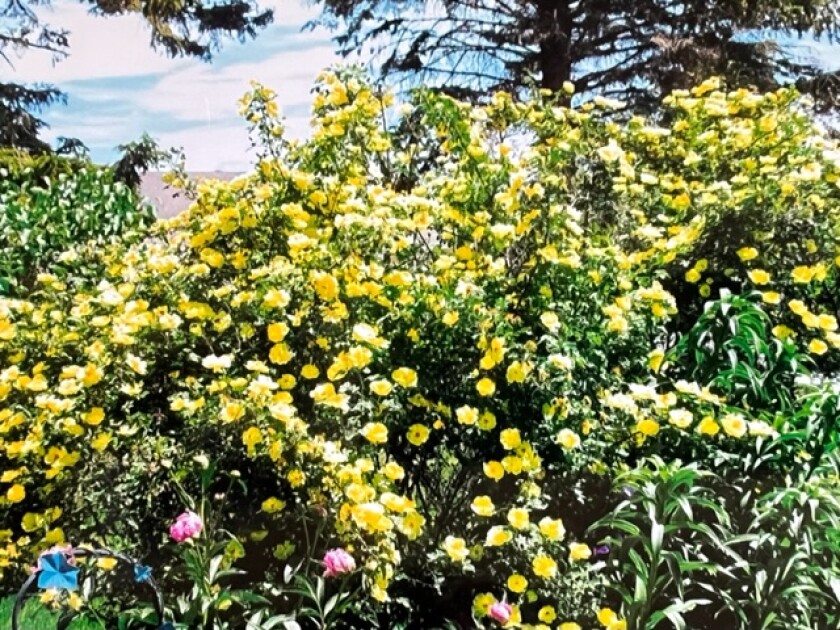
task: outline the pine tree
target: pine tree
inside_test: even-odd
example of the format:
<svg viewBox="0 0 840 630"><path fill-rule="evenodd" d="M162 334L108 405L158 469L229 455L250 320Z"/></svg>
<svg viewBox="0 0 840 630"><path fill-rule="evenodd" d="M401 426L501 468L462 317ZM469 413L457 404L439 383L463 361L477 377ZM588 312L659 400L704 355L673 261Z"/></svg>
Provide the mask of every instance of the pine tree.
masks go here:
<svg viewBox="0 0 840 630"><path fill-rule="evenodd" d="M656 105L664 92L695 85L712 74L725 77L731 85L752 85L762 90L794 81L801 90L815 94L824 110L840 102L840 73L823 72L814 60L800 59L782 42L807 35L833 40L840 32L840 4L835 0L436 0L322 0L324 14L318 22L340 30L336 38L345 56L358 50L378 54L383 75L435 85L461 97L478 98L494 90L516 91L531 80L541 87L557 91L568 80L580 91L632 101L637 108Z"/></svg>

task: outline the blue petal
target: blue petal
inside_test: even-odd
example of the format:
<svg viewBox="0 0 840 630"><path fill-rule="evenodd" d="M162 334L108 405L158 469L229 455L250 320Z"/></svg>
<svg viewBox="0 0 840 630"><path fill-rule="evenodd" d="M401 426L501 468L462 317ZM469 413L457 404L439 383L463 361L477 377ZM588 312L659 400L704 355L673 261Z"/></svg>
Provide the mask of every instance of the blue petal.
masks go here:
<svg viewBox="0 0 840 630"><path fill-rule="evenodd" d="M51 589L74 590L78 588L78 577L79 569L70 565L64 553L58 552L42 555L39 559L39 564L40 570L37 584L40 589Z"/></svg>
<svg viewBox="0 0 840 630"><path fill-rule="evenodd" d="M151 567L137 564L138 565L134 565L134 578L136 582L140 583L148 581L150 579L152 570Z"/></svg>

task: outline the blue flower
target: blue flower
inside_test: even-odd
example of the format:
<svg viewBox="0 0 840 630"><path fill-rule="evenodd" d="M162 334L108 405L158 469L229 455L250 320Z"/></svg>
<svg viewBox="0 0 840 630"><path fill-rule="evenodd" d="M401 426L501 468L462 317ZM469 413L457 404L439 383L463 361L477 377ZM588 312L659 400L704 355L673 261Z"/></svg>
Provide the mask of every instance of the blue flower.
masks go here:
<svg viewBox="0 0 840 630"><path fill-rule="evenodd" d="M148 581L150 579L152 570L151 567L138 564L134 564L134 578L136 582L140 583Z"/></svg>
<svg viewBox="0 0 840 630"><path fill-rule="evenodd" d="M78 577L79 569L70 564L66 555L62 552L44 553L39 559L39 572L37 586L42 589L51 589L74 590L78 588Z"/></svg>

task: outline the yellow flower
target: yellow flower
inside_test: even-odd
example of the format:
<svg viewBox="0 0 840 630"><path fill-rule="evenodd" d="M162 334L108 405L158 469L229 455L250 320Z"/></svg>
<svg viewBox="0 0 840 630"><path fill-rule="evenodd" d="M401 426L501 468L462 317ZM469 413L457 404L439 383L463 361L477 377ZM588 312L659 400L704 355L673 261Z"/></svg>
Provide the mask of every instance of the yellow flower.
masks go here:
<svg viewBox="0 0 840 630"><path fill-rule="evenodd" d="M471 505L471 510L480 516L487 517L492 516L495 512L495 507L490 497L485 495L475 497Z"/></svg>
<svg viewBox="0 0 840 630"><path fill-rule="evenodd" d="M753 283L757 285L763 285L769 283L771 279L770 273L760 269L755 270L751 270L748 274L748 276Z"/></svg>
<svg viewBox="0 0 840 630"><path fill-rule="evenodd" d="M550 517L546 516L539 521L539 528L541 533L547 538L551 540L561 540L565 535L565 529L561 519L551 519Z"/></svg>
<svg viewBox="0 0 840 630"><path fill-rule="evenodd" d="M581 442L580 437L573 431L567 428L560 431L557 437L557 442L564 448L570 450L574 449L580 446Z"/></svg>
<svg viewBox="0 0 840 630"><path fill-rule="evenodd" d="M386 426L381 423L378 422L374 423L368 423L362 428L361 433L369 442L376 444L382 444L387 442L388 438L388 431Z"/></svg>
<svg viewBox="0 0 840 630"><path fill-rule="evenodd" d="M116 558L107 557L97 559L97 567L105 571L109 571L113 570L116 566L118 562Z"/></svg>
<svg viewBox="0 0 840 630"><path fill-rule="evenodd" d="M405 472L404 468L395 462L388 462L383 468L383 472L389 479L393 481L402 480L405 476Z"/></svg>
<svg viewBox="0 0 840 630"><path fill-rule="evenodd" d="M807 284L813 279L816 272L814 268L806 266L797 266L792 270L791 275L794 282L797 283Z"/></svg>
<svg viewBox="0 0 840 630"><path fill-rule="evenodd" d="M781 324L773 327L771 331L774 336L780 339L784 339L791 336L795 334L793 330L786 326Z"/></svg>
<svg viewBox="0 0 840 630"><path fill-rule="evenodd" d="M636 427L637 432L649 437L655 436L659 431L660 427L658 422L649 418L643 418L637 422Z"/></svg>
<svg viewBox="0 0 840 630"><path fill-rule="evenodd" d="M512 540L513 534L503 526L493 526L487 531L485 546L501 546Z"/></svg>
<svg viewBox="0 0 840 630"><path fill-rule="evenodd" d="M468 405L464 405L456 409L456 418L460 424L469 425L475 424L478 418L479 414L478 410Z"/></svg>
<svg viewBox="0 0 840 630"><path fill-rule="evenodd" d="M659 372L664 359L665 355L664 351L657 349L649 353L648 358L648 367L654 372Z"/></svg>
<svg viewBox="0 0 840 630"><path fill-rule="evenodd" d="M626 630L626 621L620 620L615 612L608 608L601 608L597 615L598 621L608 630Z"/></svg>
<svg viewBox="0 0 840 630"><path fill-rule="evenodd" d="M496 389L495 383L490 379L485 377L476 382L476 389L481 396L487 397L491 396L495 393Z"/></svg>
<svg viewBox="0 0 840 630"><path fill-rule="evenodd" d="M110 434L106 432L98 434L90 443L92 448L97 451L102 451L105 449L112 439Z"/></svg>
<svg viewBox="0 0 840 630"><path fill-rule="evenodd" d="M268 339L272 342L276 343L282 341L287 335L289 331L289 326L286 324L281 322L279 323L273 323L268 326L267 331Z"/></svg>
<svg viewBox="0 0 840 630"><path fill-rule="evenodd" d="M507 450L511 450L520 446L521 442L521 437L519 429L506 429L500 432L500 441L503 447Z"/></svg>
<svg viewBox="0 0 840 630"><path fill-rule="evenodd" d="M391 384L388 380L383 379L379 379L374 381L370 383L370 388L373 393L379 396L386 396L391 393L393 388Z"/></svg>
<svg viewBox="0 0 840 630"><path fill-rule="evenodd" d="M7 500L12 503L18 503L24 500L26 496L26 492L24 487L20 484L14 484L7 490L6 495Z"/></svg>
<svg viewBox="0 0 840 630"><path fill-rule="evenodd" d="M715 422L713 418L709 416L705 416L700 422L697 426L697 431L702 435L714 436L718 433L720 429L719 425Z"/></svg>
<svg viewBox="0 0 840 630"><path fill-rule="evenodd" d="M459 321L459 313L455 311L450 311L445 313L442 319L443 323L447 326L452 326Z"/></svg>
<svg viewBox="0 0 840 630"><path fill-rule="evenodd" d="M538 612L538 619L542 622L548 624L552 623L557 617L555 609L551 605L546 605L541 608Z"/></svg>
<svg viewBox="0 0 840 630"><path fill-rule="evenodd" d="M807 306L801 300L795 299L789 301L788 305L791 311L800 316L802 316L809 312Z"/></svg>
<svg viewBox="0 0 840 630"><path fill-rule="evenodd" d="M695 268L693 268L688 270L685 274L685 280L688 282L693 284L698 282L701 278L701 273Z"/></svg>
<svg viewBox="0 0 840 630"><path fill-rule="evenodd" d="M511 508L508 513L507 518L510 525L516 529L525 529L530 525L529 513L526 509L520 508Z"/></svg>
<svg viewBox="0 0 840 630"><path fill-rule="evenodd" d="M732 437L739 438L743 437L749 428L743 417L736 414L728 414L721 419L721 424L726 434Z"/></svg>
<svg viewBox="0 0 840 630"><path fill-rule="evenodd" d="M669 423L681 429L686 429L693 421L693 415L689 410L683 409L673 409L669 411Z"/></svg>
<svg viewBox="0 0 840 630"><path fill-rule="evenodd" d="M556 313L550 312L543 312L540 317L541 323L549 330L553 332L559 328L559 319Z"/></svg>
<svg viewBox="0 0 840 630"><path fill-rule="evenodd" d="M272 514L281 511L285 506L285 502L284 502L276 497L269 497L262 502L262 510L267 513Z"/></svg>
<svg viewBox="0 0 840 630"><path fill-rule="evenodd" d="M294 469L289 471L286 477L292 487L295 488L303 486L306 480L306 474L299 469Z"/></svg>
<svg viewBox="0 0 840 630"><path fill-rule="evenodd" d="M325 301L332 301L337 297L339 288L337 280L331 274L320 271L314 271L311 275L311 279L314 288L318 296Z"/></svg>
<svg viewBox="0 0 840 630"><path fill-rule="evenodd" d="M558 630L582 630L581 626L575 622L565 622L559 625Z"/></svg>
<svg viewBox="0 0 840 630"><path fill-rule="evenodd" d="M126 357L126 362L130 369L136 373L140 375L145 375L147 372L147 362L132 354L130 352Z"/></svg>
<svg viewBox="0 0 840 630"><path fill-rule="evenodd" d="M414 424L409 427L406 435L409 442L415 446L419 446L426 442L430 434L430 430L425 425L419 424Z"/></svg>
<svg viewBox="0 0 840 630"><path fill-rule="evenodd" d="M837 320L834 316L827 314L821 314L818 318L818 324L821 329L827 331L833 331L837 330L838 326Z"/></svg>
<svg viewBox="0 0 840 630"><path fill-rule="evenodd" d="M766 291L761 293L762 301L768 304L776 305L781 302L781 296L778 292L772 291Z"/></svg>
<svg viewBox="0 0 840 630"><path fill-rule="evenodd" d="M451 559L456 562L462 562L469 556L469 551L464 540L461 538L450 536L445 537L444 545L444 549Z"/></svg>
<svg viewBox="0 0 840 630"><path fill-rule="evenodd" d="M300 372L301 376L305 379L311 380L316 378L320 375L320 371L317 366L311 364L307 364L302 367Z"/></svg>
<svg viewBox="0 0 840 630"><path fill-rule="evenodd" d="M100 407L93 407L89 412L82 414L82 420L87 424L93 426L97 426L103 421L105 416L104 409Z"/></svg>
<svg viewBox="0 0 840 630"><path fill-rule="evenodd" d="M588 560L591 556L591 549L586 544L580 543L572 543L569 547L570 551L569 556L569 560L573 562L577 561Z"/></svg>
<svg viewBox="0 0 840 630"><path fill-rule="evenodd" d="M557 564L551 557L540 555L535 557L532 563L532 567L534 574L545 579L550 579L555 577L557 573Z"/></svg>
<svg viewBox="0 0 840 630"><path fill-rule="evenodd" d="M506 373L506 379L508 383L520 383L524 382L531 369L529 365L516 361L515 361L508 366Z"/></svg>
<svg viewBox="0 0 840 630"><path fill-rule="evenodd" d="M483 593L476 595L473 601L473 609L475 612L477 617L482 617L488 614L490 607L497 601L494 595L490 593Z"/></svg>
<svg viewBox="0 0 840 630"><path fill-rule="evenodd" d="M249 451L253 450L256 445L262 442L262 435L260 429L255 426L251 426L243 431L242 436L242 440Z"/></svg>
<svg viewBox="0 0 840 630"><path fill-rule="evenodd" d="M819 339L812 339L809 343L808 348L810 352L817 355L821 355L825 354L828 350L828 346L823 340Z"/></svg>
<svg viewBox="0 0 840 630"><path fill-rule="evenodd" d="M754 259L758 256L758 251L753 247L742 247L736 252L741 261L746 262L750 261Z"/></svg>
<svg viewBox="0 0 840 630"><path fill-rule="evenodd" d="M496 425L496 416L492 412L488 411L483 411L478 420L478 424L479 428L485 431L492 430Z"/></svg>
<svg viewBox="0 0 840 630"><path fill-rule="evenodd" d="M283 365L289 362L293 358L294 354L285 343L277 343L272 346L269 352L269 361L278 365Z"/></svg>
<svg viewBox="0 0 840 630"><path fill-rule="evenodd" d="M402 367L392 371L392 378L396 383L405 388L415 387L417 384L417 374L413 369Z"/></svg>
<svg viewBox="0 0 840 630"><path fill-rule="evenodd" d="M525 591L528 585L527 579L523 576L519 574L513 574L508 578L507 582L507 586L510 591L516 593L521 593Z"/></svg>

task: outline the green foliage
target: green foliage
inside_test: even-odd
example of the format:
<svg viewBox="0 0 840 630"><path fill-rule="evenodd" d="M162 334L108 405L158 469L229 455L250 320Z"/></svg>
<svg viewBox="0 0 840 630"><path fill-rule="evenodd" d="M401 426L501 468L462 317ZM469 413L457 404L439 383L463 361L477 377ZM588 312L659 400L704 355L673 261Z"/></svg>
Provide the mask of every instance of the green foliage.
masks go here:
<svg viewBox="0 0 840 630"><path fill-rule="evenodd" d="M836 395L825 367L840 346L836 317L828 306L839 276L836 241L840 153L798 110L793 93L721 92L717 80L671 97L667 128L635 116L616 124L611 100L571 109L543 95L521 103L502 93L480 108L424 91L402 109L409 122L387 125L392 101L353 69L324 73L316 87L312 139L299 144L284 139L273 92L257 85L240 103L259 150L255 172L229 182L202 182L190 211L141 235L81 244L60 256L54 273L37 276L30 295L0 300L0 508L9 529L0 531L0 557L13 577L24 559L65 541L100 541L160 566L169 601L186 624L232 626L244 619L353 627L493 628L492 610L525 624L567 623L589 628L740 628L772 612L763 602L755 613L746 595L731 607L716 589L725 574L738 598L757 576L747 538L780 527L762 512L761 496L824 478L836 446ZM164 543L169 522L188 505L203 505L207 536L184 548ZM358 568L347 591L317 577L322 550L338 546L353 554ZM756 214L748 229L697 260L712 233L728 219ZM759 233L757 225L793 225L814 223L802 248ZM809 619L832 619L826 598L813 597ZM195 478L196 462L237 479ZM790 573L776 572L770 589L786 589ZM680 303L664 284L695 291ZM782 500L766 505L771 513L795 509ZM814 533L830 550L832 535ZM361 583L360 597L341 598ZM691 308L710 301L704 316ZM802 611L776 612L790 620Z"/></svg>
<svg viewBox="0 0 840 630"><path fill-rule="evenodd" d="M55 630L58 618L58 614L50 610L33 599L28 599L23 608L20 625L21 630ZM0 630L11 630L11 619L14 602L14 597L7 597L0 600ZM107 627L100 623L88 620L77 620L70 623L66 630L103 630Z"/></svg>
<svg viewBox="0 0 840 630"><path fill-rule="evenodd" d="M0 279L0 294L22 293L28 290L40 273L54 270L62 253L66 262L73 254L65 251L88 241L104 244L133 231L141 230L151 224L155 216L151 207L140 204L134 192L123 184L115 182L113 173L108 170L75 163L47 155L36 158L22 157L19 161L14 156L0 169Z"/></svg>
<svg viewBox="0 0 840 630"><path fill-rule="evenodd" d="M618 593L629 630L651 630L662 626L665 619L675 628L697 627L686 625L685 614L710 602L699 589L713 585L718 566L708 559L708 552L722 548L721 533L728 530L729 518L723 506L719 505L709 487L700 482L711 473L701 471L694 465L667 464L658 458L616 477L616 485L626 497L609 515L592 525L594 532L611 531L604 541L610 548L610 558L607 565L612 587Z"/></svg>

